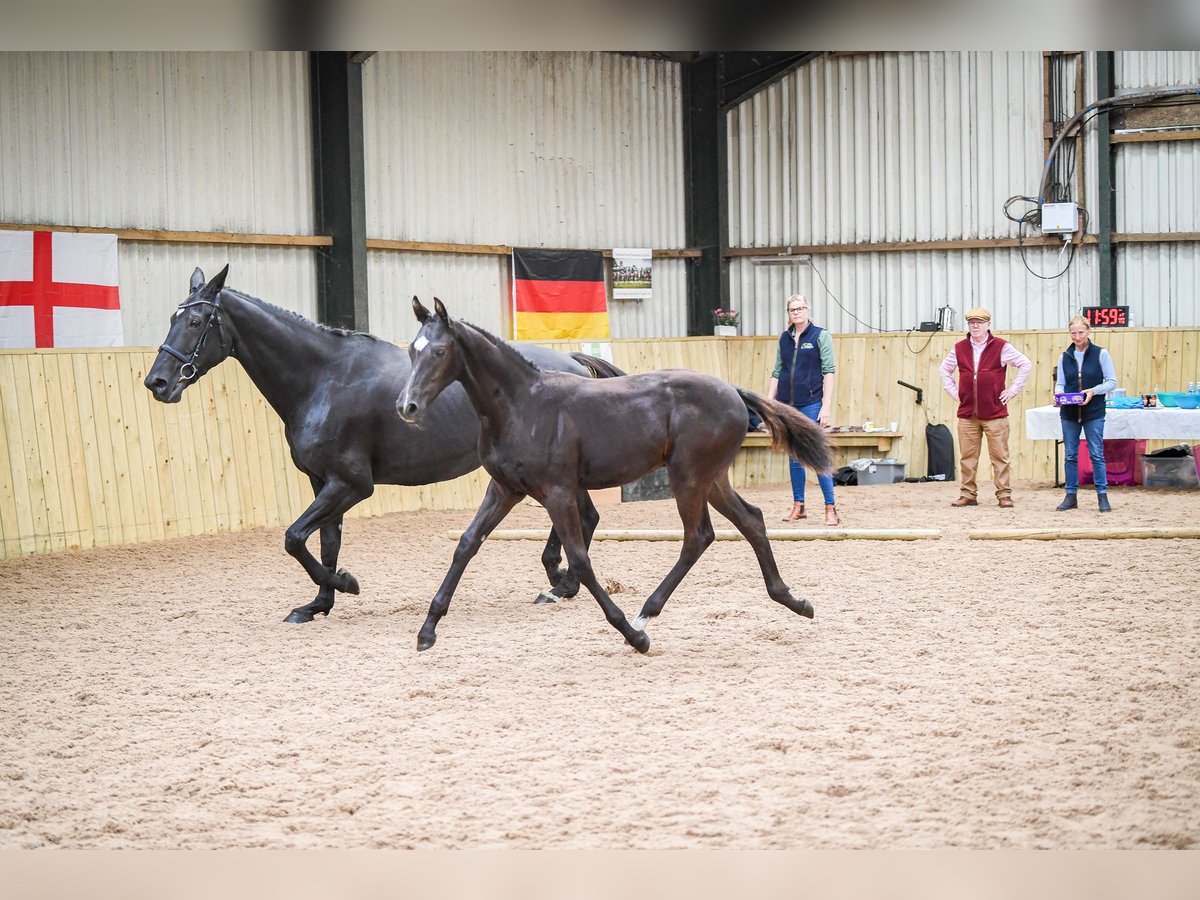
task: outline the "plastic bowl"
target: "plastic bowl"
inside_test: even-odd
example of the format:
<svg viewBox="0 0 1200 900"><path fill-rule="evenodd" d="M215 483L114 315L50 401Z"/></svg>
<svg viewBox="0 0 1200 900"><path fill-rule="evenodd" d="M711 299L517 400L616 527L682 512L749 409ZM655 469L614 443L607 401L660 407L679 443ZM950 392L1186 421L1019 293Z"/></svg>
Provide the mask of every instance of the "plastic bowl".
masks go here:
<svg viewBox="0 0 1200 900"><path fill-rule="evenodd" d="M1177 396L1177 404L1181 409L1193 410L1200 407L1200 394L1188 394L1184 393Z"/></svg>
<svg viewBox="0 0 1200 900"><path fill-rule="evenodd" d="M1186 392L1162 392L1157 395L1159 405L1165 407L1177 407L1179 398L1188 396Z"/></svg>

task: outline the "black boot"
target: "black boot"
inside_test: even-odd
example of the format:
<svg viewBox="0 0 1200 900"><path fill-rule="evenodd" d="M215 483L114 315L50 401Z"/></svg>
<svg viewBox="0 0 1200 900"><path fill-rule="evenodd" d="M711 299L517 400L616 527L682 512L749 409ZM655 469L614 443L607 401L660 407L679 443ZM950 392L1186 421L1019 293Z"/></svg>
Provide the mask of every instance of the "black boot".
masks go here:
<svg viewBox="0 0 1200 900"><path fill-rule="evenodd" d="M1113 510L1108 499L1107 494L1102 492L1097 494L1099 512L1109 512Z"/></svg>
<svg viewBox="0 0 1200 900"><path fill-rule="evenodd" d="M1078 508L1077 507L1077 495L1073 493L1067 493L1062 502L1056 507L1056 511L1064 511Z"/></svg>

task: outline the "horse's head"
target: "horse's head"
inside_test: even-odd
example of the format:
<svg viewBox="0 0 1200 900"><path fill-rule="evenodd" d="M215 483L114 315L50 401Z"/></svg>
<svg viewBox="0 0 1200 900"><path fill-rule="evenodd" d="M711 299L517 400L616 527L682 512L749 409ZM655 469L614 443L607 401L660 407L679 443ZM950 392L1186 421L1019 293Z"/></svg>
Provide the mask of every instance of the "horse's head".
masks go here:
<svg viewBox="0 0 1200 900"><path fill-rule="evenodd" d="M408 348L412 368L405 388L397 399L396 410L401 419L411 424L418 423L424 412L443 390L460 376L462 368L461 351L456 338L456 329L462 327L451 320L443 304L435 296L433 314L414 296L412 302L414 313L422 327Z"/></svg>
<svg viewBox="0 0 1200 900"><path fill-rule="evenodd" d="M227 336L221 322L221 295L228 269L228 264L207 284L202 271L198 266L191 276L189 296L172 315L168 333L144 381L145 385L160 402L177 403L184 389L225 358L232 347L231 336Z"/></svg>

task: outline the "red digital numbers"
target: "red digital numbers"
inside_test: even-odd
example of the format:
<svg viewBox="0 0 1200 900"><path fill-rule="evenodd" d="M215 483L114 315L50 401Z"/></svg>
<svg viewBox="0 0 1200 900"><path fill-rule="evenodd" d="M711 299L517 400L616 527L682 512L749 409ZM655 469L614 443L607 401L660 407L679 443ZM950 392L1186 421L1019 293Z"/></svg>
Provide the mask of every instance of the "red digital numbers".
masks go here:
<svg viewBox="0 0 1200 900"><path fill-rule="evenodd" d="M1115 307L1085 307L1083 311L1084 316L1092 326L1103 327L1128 327L1128 306L1117 306Z"/></svg>

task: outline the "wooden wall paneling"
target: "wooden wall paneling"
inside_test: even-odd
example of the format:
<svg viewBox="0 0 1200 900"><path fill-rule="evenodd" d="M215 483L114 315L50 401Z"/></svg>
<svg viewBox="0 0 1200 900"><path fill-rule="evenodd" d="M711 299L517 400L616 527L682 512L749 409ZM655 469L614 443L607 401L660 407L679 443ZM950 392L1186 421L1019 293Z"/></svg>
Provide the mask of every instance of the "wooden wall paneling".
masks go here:
<svg viewBox="0 0 1200 900"><path fill-rule="evenodd" d="M168 468L175 498L175 528L180 536L191 536L204 533L205 524L192 431L193 405L195 399L188 389L177 404L161 404L164 426L167 431Z"/></svg>
<svg viewBox="0 0 1200 900"><path fill-rule="evenodd" d="M73 503L72 510L74 521L68 523L67 549L86 549L94 544L90 501L87 490L87 476L83 464L84 455L74 377L73 359L78 356L77 352L47 355L47 360L53 360L57 368L56 386L50 389L56 400L52 407L57 416L54 428L59 446L60 468L65 467L65 478L60 477L60 490L68 484Z"/></svg>
<svg viewBox="0 0 1200 900"><path fill-rule="evenodd" d="M240 486L236 454L236 448L231 421L233 413L230 397L230 382L236 377L237 369L233 367L221 367L219 377L213 380L213 397L215 425L215 436L219 450L218 458L221 482L224 492L226 515L226 529L233 531L240 530L242 522Z"/></svg>
<svg viewBox="0 0 1200 900"><path fill-rule="evenodd" d="M8 556L264 526L287 526L312 502L308 479L291 464L281 422L239 367L220 367L187 391L181 404L159 405L141 385L153 350L0 351L0 415L4 428L0 451L0 548ZM960 333L836 335L839 372L834 418L841 424L897 421L903 434L890 453L907 463L908 475L922 475L926 467L925 420L947 424L956 433L955 404L942 392L937 366ZM704 371L764 394L777 338L769 336L613 341L615 363L630 372L677 366ZM1200 328L1157 331L1152 329L1096 330L1093 337L1113 353L1120 384L1131 395L1154 388L1179 391L1200 377ZM1050 402L1053 368L1067 341L1064 330L1000 333L1031 357L1035 367L1026 391L1011 405L1013 474L1016 479L1050 479L1054 464L1054 443L1024 438L1024 410ZM350 515L361 517L419 508L472 510L482 499L487 475L479 470L449 483L419 487L382 486ZM787 484L787 456L758 446L742 452L731 471L735 485ZM912 393L896 384L899 377L923 388L925 403L919 408ZM992 479L985 451L979 472L982 482ZM839 463L864 451L838 448ZM555 342L564 352L576 349L579 343ZM1150 450L1175 441L1150 442Z"/></svg>
<svg viewBox="0 0 1200 900"><path fill-rule="evenodd" d="M262 527L268 523L268 487L273 485L273 477L268 466L270 450L267 432L258 430L255 412L257 401L257 391L243 369L238 374L237 393L235 397L243 445L242 461L240 468L244 480L242 489L243 507L243 517L255 527Z"/></svg>
<svg viewBox="0 0 1200 900"><path fill-rule="evenodd" d="M86 485L89 512L92 524L92 545L102 546L115 542L111 533L118 509L108 507L105 502L105 474L101 463L100 442L108 440L107 430L102 428L104 421L95 415L94 402L91 388L92 378L91 369L95 354L86 352L80 352L72 355L73 394L78 417L82 446L80 465Z"/></svg>
<svg viewBox="0 0 1200 900"><path fill-rule="evenodd" d="M93 385L93 405L98 408L102 399L107 425L104 441L108 446L112 462L112 487L115 494L120 515L121 543L132 543L138 541L138 520L135 509L131 476L132 468L126 436L127 423L122 398L122 392L118 376L116 354L110 350L99 355L100 371L100 381Z"/></svg>
<svg viewBox="0 0 1200 900"><path fill-rule="evenodd" d="M16 406L19 416L19 434L21 438L22 468L25 480L25 490L18 491L18 504L24 507L30 526L29 532L35 552L45 553L50 551L48 512L46 501L46 487L39 453L35 403L31 386L29 357L17 357L13 366L14 385L16 389Z"/></svg>
<svg viewBox="0 0 1200 900"><path fill-rule="evenodd" d="M197 471L203 514L203 533L215 533L224 531L227 520L223 485L220 480L220 460L214 420L215 414L214 370L187 389L191 402L191 420Z"/></svg>
<svg viewBox="0 0 1200 900"><path fill-rule="evenodd" d="M142 354L139 367L141 378L137 386L145 395L150 426L151 443L160 504L164 537L168 540L182 536L179 524L179 509L182 499L180 492L184 486L177 477L178 461L172 450L170 436L175 431L173 419L169 428L167 422L166 405L158 401L142 384L157 354L148 351Z"/></svg>
<svg viewBox="0 0 1200 900"><path fill-rule="evenodd" d="M262 411L265 403L256 387L243 370L239 374L238 391L241 410L241 426L247 450L245 455L250 482L250 504L249 519L257 527L264 527L275 524L278 507L274 461L269 429Z"/></svg>
<svg viewBox="0 0 1200 900"><path fill-rule="evenodd" d="M60 474L57 463L56 434L53 417L48 400L47 364L50 354L39 354L28 357L30 387L32 394L34 421L37 438L37 456L43 488L41 500L46 512L46 536L51 552L63 550L67 548L66 533L68 519L74 520L73 511L68 511L73 505L73 495L60 489Z"/></svg>
<svg viewBox="0 0 1200 900"><path fill-rule="evenodd" d="M126 418L126 438L130 453L132 492L135 504L139 540L162 540L165 536L163 504L159 488L158 467L155 459L149 403L155 402L143 386L146 371L141 353L125 352L116 355L118 378L122 386L122 400Z"/></svg>
<svg viewBox="0 0 1200 900"><path fill-rule="evenodd" d="M32 505L30 501L30 482L26 470L26 442L28 433L23 424L20 408L21 396L17 382L16 369L27 365L23 355L0 354L0 416L6 453L0 457L0 464L6 468L5 476L0 479L0 501L6 507L0 514L4 529L6 556L37 553Z"/></svg>

